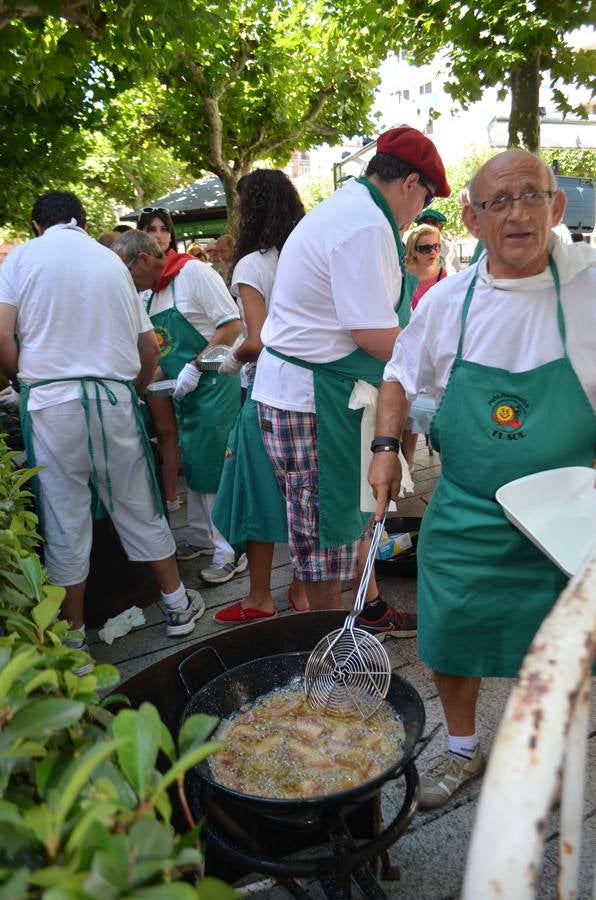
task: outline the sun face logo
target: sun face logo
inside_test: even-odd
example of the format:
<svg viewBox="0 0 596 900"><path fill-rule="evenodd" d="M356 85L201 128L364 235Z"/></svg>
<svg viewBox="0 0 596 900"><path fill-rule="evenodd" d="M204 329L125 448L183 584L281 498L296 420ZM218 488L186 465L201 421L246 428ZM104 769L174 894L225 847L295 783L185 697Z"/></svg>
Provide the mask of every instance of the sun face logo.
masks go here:
<svg viewBox="0 0 596 900"><path fill-rule="evenodd" d="M508 398L499 402L493 407L491 419L503 430L515 430L522 427L525 416L525 412L519 403L512 399Z"/></svg>
<svg viewBox="0 0 596 900"><path fill-rule="evenodd" d="M171 336L168 330L160 326L155 326L154 330L157 338L160 350L160 357L166 356L172 351L171 340Z"/></svg>

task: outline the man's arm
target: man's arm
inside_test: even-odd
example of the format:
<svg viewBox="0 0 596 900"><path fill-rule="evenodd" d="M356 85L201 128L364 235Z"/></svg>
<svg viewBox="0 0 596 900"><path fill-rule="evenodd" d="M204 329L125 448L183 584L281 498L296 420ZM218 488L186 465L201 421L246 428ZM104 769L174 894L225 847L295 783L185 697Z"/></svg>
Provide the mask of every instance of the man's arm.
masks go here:
<svg viewBox="0 0 596 900"><path fill-rule="evenodd" d="M18 368L18 349L15 339L15 331L17 316L17 308L12 305L0 302L0 372L10 379L16 376Z"/></svg>
<svg viewBox="0 0 596 900"><path fill-rule="evenodd" d="M394 345L398 335L402 329L398 326L390 328L382 329L377 329L355 330L351 331L351 336L354 341L363 351L383 361L388 361L391 357L393 353Z"/></svg>
<svg viewBox="0 0 596 900"><path fill-rule="evenodd" d="M198 357L199 359L210 348L217 345L221 345L232 346L234 342L242 330L241 320L237 319L225 323L219 326L215 331L207 346L201 352Z"/></svg>
<svg viewBox="0 0 596 900"><path fill-rule="evenodd" d="M139 333L137 344L141 365L139 372L133 382L136 392L140 395L144 393L148 385L154 380L160 354L159 345L154 330Z"/></svg>
<svg viewBox="0 0 596 900"><path fill-rule="evenodd" d="M377 521L383 517L384 511L389 501L398 499L401 482L402 470L397 451L380 451L374 454L369 470L368 479L377 502L375 517ZM379 436L400 439L409 411L409 404L403 386L397 381L384 381L379 392L375 436Z"/></svg>

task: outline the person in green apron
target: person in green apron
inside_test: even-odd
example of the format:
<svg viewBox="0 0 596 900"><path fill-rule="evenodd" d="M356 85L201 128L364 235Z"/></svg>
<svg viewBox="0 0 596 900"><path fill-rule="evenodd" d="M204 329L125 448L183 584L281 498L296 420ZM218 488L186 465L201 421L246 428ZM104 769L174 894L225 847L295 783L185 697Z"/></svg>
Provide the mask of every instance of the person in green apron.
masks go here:
<svg viewBox="0 0 596 900"><path fill-rule="evenodd" d="M113 247L128 266L138 290L151 290L147 311L156 330L160 344L160 366L167 379L176 379L174 401L182 463L188 488L187 505L190 538L177 552L179 560L213 554L212 564L201 571L201 577L208 582L223 583L247 567L245 555L236 560L235 550L212 523L211 513L222 470L228 434L240 410L240 380L238 376L223 379L215 372L201 372L196 364L199 357L212 345L232 345L242 330L237 307L220 278L210 267L187 254L164 253L148 236L138 230L124 235Z"/></svg>
<svg viewBox="0 0 596 900"><path fill-rule="evenodd" d="M435 195L450 195L441 159L431 141L415 129L400 126L381 135L364 178L351 181L309 213L292 232L281 253L269 312L262 334L265 349L260 358L252 397L257 400L264 443L287 501L290 559L299 578L304 582L312 609L340 607L342 583L355 575L359 544L371 515L360 512L360 458L362 409L349 409L350 396L358 380L377 386L400 326L407 324L409 305L397 302L405 295L402 271L403 246L400 233ZM364 620L372 630L411 634L416 625L413 619L388 608L380 598L372 598L365 608Z"/></svg>
<svg viewBox="0 0 596 900"><path fill-rule="evenodd" d="M229 436L223 472L213 512L214 523L232 544L246 544L250 584L247 596L215 613L214 618L218 623L229 624L273 617L277 612L271 589L271 579L274 545L288 541L285 501L264 446L259 426L257 404L251 397L258 357L262 349L260 334L267 312L280 251L292 230L304 215L304 208L294 185L282 171L258 169L241 178L237 188L240 199L237 258L231 280L231 293L237 297L247 337L224 362L219 370L221 375L235 375L245 366L247 385L247 396L239 416ZM288 591L289 602L296 612L307 611L308 603L302 583L295 578Z"/></svg>
<svg viewBox="0 0 596 900"><path fill-rule="evenodd" d="M0 273L0 369L19 380L21 420L28 465L42 467L32 483L39 523L45 539L43 559L52 583L66 588L61 613L81 633L71 638L76 648L84 646L84 598L92 541L92 491L101 501L111 517L127 557L150 565L157 579L167 611L166 633L173 637L190 633L206 607L199 593L186 590L178 574L173 537L164 516L148 440L136 396L152 379L158 355L155 335L124 266L112 253L89 237L85 230L85 210L76 196L68 192L50 191L38 198L32 211L32 224L38 238L19 247L5 262Z"/></svg>
<svg viewBox="0 0 596 900"><path fill-rule="evenodd" d="M501 485L532 473L568 466L592 466L596 445L596 252L587 247L579 252L551 238L551 228L562 219L566 197L557 188L552 172L535 156L519 150L499 154L481 168L470 184L470 202L463 210L464 222L473 235L482 239L488 253L476 265L432 289L397 344L380 393L377 428L391 439L399 436L407 410L408 400L419 382L430 384L441 399L431 426L431 440L441 454L442 473L424 517L418 547L419 653L433 671L448 727L448 752L421 780L421 808L433 808L444 804L465 782L483 773L485 762L476 734L475 711L482 676L516 677L534 635L566 583L567 577L507 520L494 496ZM375 455L369 477L378 499L377 516L402 477L395 452Z"/></svg>

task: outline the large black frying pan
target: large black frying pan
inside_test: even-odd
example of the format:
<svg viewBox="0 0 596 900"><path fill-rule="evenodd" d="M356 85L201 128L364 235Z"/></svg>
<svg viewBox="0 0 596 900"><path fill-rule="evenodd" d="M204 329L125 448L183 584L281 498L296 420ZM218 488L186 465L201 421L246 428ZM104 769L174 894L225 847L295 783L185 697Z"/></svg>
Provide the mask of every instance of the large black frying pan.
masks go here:
<svg viewBox="0 0 596 900"><path fill-rule="evenodd" d="M378 776L358 786L330 795L292 800L265 798L241 793L216 782L211 775L207 760L193 768L193 774L213 793L251 807L259 814L274 818L301 821L319 818L321 812L341 807L343 813L373 795L389 779L400 777L413 755L416 743L420 740L425 724L424 706L415 688L397 675L392 674L387 700L401 720L405 730L404 751ZM184 710L182 721L194 714L201 713L226 718L273 689L285 687L291 683L302 684L309 652L280 654L253 660L227 670L212 680L194 695ZM191 657L179 664L180 674L185 684L184 667Z"/></svg>

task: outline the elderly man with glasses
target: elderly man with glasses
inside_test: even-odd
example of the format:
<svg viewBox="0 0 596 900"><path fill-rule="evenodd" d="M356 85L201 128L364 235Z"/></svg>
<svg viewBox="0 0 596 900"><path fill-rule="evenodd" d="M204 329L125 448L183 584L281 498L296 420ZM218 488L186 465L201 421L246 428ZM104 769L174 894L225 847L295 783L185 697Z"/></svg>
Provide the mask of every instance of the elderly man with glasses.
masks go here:
<svg viewBox="0 0 596 900"><path fill-rule="evenodd" d="M377 516L400 486L401 470L396 451L410 401L421 387L431 385L440 404L431 426L431 441L441 453L442 473L424 517L418 545L419 655L433 670L448 729L448 751L421 779L421 808L441 807L464 783L482 774L485 762L476 733L475 711L482 676L516 677L533 636L567 581L566 576L506 519L494 497L498 488L509 481L545 470L569 466L591 466L596 443L596 251L585 245L563 245L550 231L561 220L567 203L551 172L535 155L514 149L491 158L473 177L462 215L467 228L487 248L478 263L430 289L405 332L399 336L381 388L376 428L389 450L374 457L369 476L378 501Z"/></svg>
<svg viewBox="0 0 596 900"><path fill-rule="evenodd" d="M342 584L355 576L360 544L371 514L361 513L361 433L362 409L350 409L350 397L357 381L377 386L401 325L406 324L410 310L403 288L403 246L400 233L436 196L448 196L450 192L441 159L433 143L416 129L404 126L382 133L364 177L349 182L307 215L296 227L282 248L267 319L261 335L265 348L259 361L252 397L259 401L262 436L287 502L290 552L295 573L305 583L311 609L340 608ZM376 633L392 632L403 637L415 634L415 616L391 609L378 595L373 579L361 623Z"/></svg>

